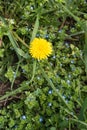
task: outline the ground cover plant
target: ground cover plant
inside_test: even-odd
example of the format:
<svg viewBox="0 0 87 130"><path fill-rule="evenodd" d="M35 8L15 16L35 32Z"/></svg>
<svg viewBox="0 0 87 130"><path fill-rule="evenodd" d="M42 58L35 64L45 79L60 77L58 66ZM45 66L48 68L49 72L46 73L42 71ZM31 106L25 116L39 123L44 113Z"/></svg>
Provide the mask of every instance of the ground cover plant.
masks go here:
<svg viewBox="0 0 87 130"><path fill-rule="evenodd" d="M10 0L6 1L2 0L0 2L0 130L87 130L87 75L86 77L87 71L87 4L86 0L42 0L25 0L14 0Z"/></svg>

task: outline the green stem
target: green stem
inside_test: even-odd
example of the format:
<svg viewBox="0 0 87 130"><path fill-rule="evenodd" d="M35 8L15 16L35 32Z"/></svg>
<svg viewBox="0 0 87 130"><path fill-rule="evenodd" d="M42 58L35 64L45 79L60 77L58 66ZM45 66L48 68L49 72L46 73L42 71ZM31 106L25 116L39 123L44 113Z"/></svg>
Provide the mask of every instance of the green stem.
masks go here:
<svg viewBox="0 0 87 130"><path fill-rule="evenodd" d="M68 37L71 37L83 34L85 33L85 31L81 31L76 33L66 36Z"/></svg>
<svg viewBox="0 0 87 130"><path fill-rule="evenodd" d="M72 119L71 117L71 120L81 124L87 127L87 123L84 122L76 119Z"/></svg>
<svg viewBox="0 0 87 130"><path fill-rule="evenodd" d="M65 105L69 110L71 110L69 106L68 106L66 102L59 91L58 92L53 83L46 74L44 70L43 69L39 63L41 71L43 76L48 82L49 84L52 88L58 95Z"/></svg>
<svg viewBox="0 0 87 130"><path fill-rule="evenodd" d="M15 32L14 33L13 31L14 36L25 46L28 48L30 47L18 36Z"/></svg>
<svg viewBox="0 0 87 130"><path fill-rule="evenodd" d="M15 78L14 76L11 84L11 90L13 90L14 81L15 81L18 71L20 64L22 60L21 59L18 63L17 68L15 74Z"/></svg>
<svg viewBox="0 0 87 130"><path fill-rule="evenodd" d="M36 65L36 60L34 60L33 65L33 70L32 77L28 84L30 84L33 80L35 75Z"/></svg>

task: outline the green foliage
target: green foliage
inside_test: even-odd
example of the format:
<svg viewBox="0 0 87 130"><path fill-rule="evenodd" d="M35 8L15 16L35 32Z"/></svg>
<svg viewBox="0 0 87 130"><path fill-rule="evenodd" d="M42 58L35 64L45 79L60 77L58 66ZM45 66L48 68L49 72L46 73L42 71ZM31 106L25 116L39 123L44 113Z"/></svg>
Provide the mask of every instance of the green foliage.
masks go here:
<svg viewBox="0 0 87 130"><path fill-rule="evenodd" d="M2 58L4 54L4 49L0 49L0 57Z"/></svg>
<svg viewBox="0 0 87 130"><path fill-rule="evenodd" d="M9 67L7 73L5 75L10 81L11 83L14 77L14 72L11 67Z"/></svg>
<svg viewBox="0 0 87 130"><path fill-rule="evenodd" d="M5 1L1 0L0 3L0 39L2 42L0 45L0 81L5 83L10 82L11 86L9 84L9 92L5 90L5 95L2 96L1 91L2 87L0 85L0 101L2 101L0 104L0 130L62 130L80 130L87 129L87 113L86 115L87 107L87 83L86 70L85 68L87 59L86 54L86 45L87 41L85 25L87 18L87 5L86 1L82 0L71 0L37 0L39 1L31 0L20 0L16 1L12 0ZM30 56L29 52L29 44L35 37L41 37L46 39L53 44L53 54L48 59L41 61L36 61ZM4 107L2 102L7 105Z"/></svg>

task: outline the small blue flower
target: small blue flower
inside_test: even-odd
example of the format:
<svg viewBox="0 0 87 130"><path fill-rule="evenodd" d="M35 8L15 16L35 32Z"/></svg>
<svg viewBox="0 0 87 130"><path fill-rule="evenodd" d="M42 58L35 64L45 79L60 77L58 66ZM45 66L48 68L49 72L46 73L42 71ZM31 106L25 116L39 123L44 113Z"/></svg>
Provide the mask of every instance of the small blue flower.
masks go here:
<svg viewBox="0 0 87 130"><path fill-rule="evenodd" d="M50 65L53 66L53 63L50 62Z"/></svg>
<svg viewBox="0 0 87 130"><path fill-rule="evenodd" d="M25 114L24 116L23 114L22 119L25 120L26 118Z"/></svg>
<svg viewBox="0 0 87 130"><path fill-rule="evenodd" d="M62 29L61 29L57 32L61 33L62 31Z"/></svg>
<svg viewBox="0 0 87 130"><path fill-rule="evenodd" d="M49 38L49 35L47 34L46 33L45 38Z"/></svg>
<svg viewBox="0 0 87 130"><path fill-rule="evenodd" d="M35 8L32 6L29 8L32 10Z"/></svg>
<svg viewBox="0 0 87 130"><path fill-rule="evenodd" d="M28 31L31 31L31 28L29 28Z"/></svg>
<svg viewBox="0 0 87 130"><path fill-rule="evenodd" d="M66 99L66 96L65 95L61 96L64 98L62 99Z"/></svg>
<svg viewBox="0 0 87 130"><path fill-rule="evenodd" d="M81 58L83 55L83 53L81 51L80 54Z"/></svg>
<svg viewBox="0 0 87 130"><path fill-rule="evenodd" d="M69 85L71 81L69 80L67 80L67 82Z"/></svg>
<svg viewBox="0 0 87 130"><path fill-rule="evenodd" d="M73 67L70 69L73 71L75 71L75 68Z"/></svg>
<svg viewBox="0 0 87 130"><path fill-rule="evenodd" d="M65 45L68 49L69 47L69 43L66 42Z"/></svg>
<svg viewBox="0 0 87 130"><path fill-rule="evenodd" d="M57 57L54 55L53 58L54 59Z"/></svg>
<svg viewBox="0 0 87 130"><path fill-rule="evenodd" d="M48 106L51 107L52 105L52 103L48 103Z"/></svg>
<svg viewBox="0 0 87 130"><path fill-rule="evenodd" d="M42 122L43 122L43 117L40 117L39 121Z"/></svg>
<svg viewBox="0 0 87 130"><path fill-rule="evenodd" d="M36 34L36 37L40 37L40 34Z"/></svg>
<svg viewBox="0 0 87 130"><path fill-rule="evenodd" d="M11 50L14 50L14 48L10 47Z"/></svg>
<svg viewBox="0 0 87 130"><path fill-rule="evenodd" d="M76 54L74 54L73 57L76 58Z"/></svg>
<svg viewBox="0 0 87 130"><path fill-rule="evenodd" d="M29 30L27 26L26 26L25 30L26 29L27 32Z"/></svg>
<svg viewBox="0 0 87 130"><path fill-rule="evenodd" d="M40 80L40 77L38 75L37 79Z"/></svg>
<svg viewBox="0 0 87 130"><path fill-rule="evenodd" d="M60 67L62 67L62 64L60 62Z"/></svg>
<svg viewBox="0 0 87 130"><path fill-rule="evenodd" d="M30 82L26 82L26 85L30 84L28 83Z"/></svg>
<svg viewBox="0 0 87 130"><path fill-rule="evenodd" d="M22 71L24 74L26 72L23 68Z"/></svg>
<svg viewBox="0 0 87 130"><path fill-rule="evenodd" d="M66 101L65 99L66 103L70 102L66 99Z"/></svg>
<svg viewBox="0 0 87 130"><path fill-rule="evenodd" d="M48 94L52 94L52 90L50 90L49 89Z"/></svg>
<svg viewBox="0 0 87 130"><path fill-rule="evenodd" d="M74 62L74 60L71 60L72 65Z"/></svg>
<svg viewBox="0 0 87 130"><path fill-rule="evenodd" d="M15 79L16 77L16 72L13 72L14 76Z"/></svg>
<svg viewBox="0 0 87 130"><path fill-rule="evenodd" d="M15 125L14 128L17 128L19 126Z"/></svg>
<svg viewBox="0 0 87 130"><path fill-rule="evenodd" d="M64 118L68 121L70 119L66 118Z"/></svg>
<svg viewBox="0 0 87 130"><path fill-rule="evenodd" d="M68 77L71 78L71 75L69 73Z"/></svg>

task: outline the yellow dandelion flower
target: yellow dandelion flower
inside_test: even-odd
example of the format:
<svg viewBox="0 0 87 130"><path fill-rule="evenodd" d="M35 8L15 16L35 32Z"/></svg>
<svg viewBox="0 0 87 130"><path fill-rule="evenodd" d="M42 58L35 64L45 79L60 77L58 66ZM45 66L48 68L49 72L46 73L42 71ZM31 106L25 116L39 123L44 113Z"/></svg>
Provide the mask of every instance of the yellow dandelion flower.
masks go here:
<svg viewBox="0 0 87 130"><path fill-rule="evenodd" d="M51 53L52 55L52 44L44 39L40 38L35 38L30 44L30 46L29 51L32 57L37 59L39 60L46 59Z"/></svg>

